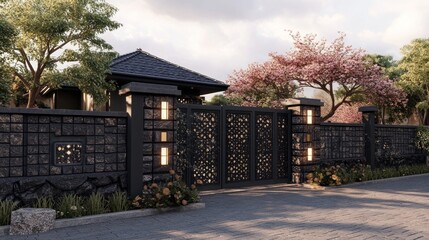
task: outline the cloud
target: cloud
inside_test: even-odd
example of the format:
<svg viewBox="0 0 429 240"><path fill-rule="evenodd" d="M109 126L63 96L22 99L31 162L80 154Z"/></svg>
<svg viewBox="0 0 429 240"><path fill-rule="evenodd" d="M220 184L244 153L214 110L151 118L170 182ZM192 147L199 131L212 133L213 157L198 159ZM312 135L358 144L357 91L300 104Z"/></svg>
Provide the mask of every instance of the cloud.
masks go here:
<svg viewBox="0 0 429 240"><path fill-rule="evenodd" d="M338 31L347 32L346 43L366 49L371 53L388 54L400 58L399 48L417 37L427 37L429 22L429 16L425 11L429 6L426 0L415 0L411 2L372 0L349 1L339 0L269 0L221 0L213 1L191 0L129 0L125 1L115 0L107 0L119 9L114 19L124 24L122 28L104 35L105 39L114 46L115 50L122 54L133 51L139 48L172 62L217 79L224 80L235 70L245 68L248 64L267 60L270 52L283 53L291 49L292 40L286 30L299 31L303 33L315 33L321 38L332 40L338 36Z"/></svg>

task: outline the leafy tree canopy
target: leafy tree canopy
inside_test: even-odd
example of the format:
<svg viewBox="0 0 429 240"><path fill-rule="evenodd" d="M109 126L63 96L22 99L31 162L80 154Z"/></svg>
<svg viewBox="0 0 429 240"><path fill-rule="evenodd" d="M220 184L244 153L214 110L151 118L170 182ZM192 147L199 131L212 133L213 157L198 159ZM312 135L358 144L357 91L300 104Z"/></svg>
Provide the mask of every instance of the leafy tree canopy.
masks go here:
<svg viewBox="0 0 429 240"><path fill-rule="evenodd" d="M399 83L407 92L412 100L414 106L417 110L420 119L420 123L427 125L429 124L429 113L428 115L429 107L429 38L424 39L414 39L411 43L404 46L401 50L404 58L399 62L399 67L403 72L399 81Z"/></svg>
<svg viewBox="0 0 429 240"><path fill-rule="evenodd" d="M16 81L20 82L28 92L28 100L27 107L33 107L40 96L41 90L45 87L57 88L62 84L75 85L83 91L93 95L96 102L101 102L105 100L105 90L113 88L112 83L105 82L105 77L111 61L117 54L112 51L112 47L98 35L119 28L120 24L111 19L117 9L102 0L7 0L0 3L0 13L16 32L12 47L5 50L3 58L12 69L12 73Z"/></svg>
<svg viewBox="0 0 429 240"><path fill-rule="evenodd" d="M12 46L12 42L14 37L15 37L15 33L14 29L4 18L0 17L0 74L0 104L4 104L9 101L11 95L11 91L10 87L12 78L11 79L10 69L7 65L5 60L3 58L5 52L9 50Z"/></svg>

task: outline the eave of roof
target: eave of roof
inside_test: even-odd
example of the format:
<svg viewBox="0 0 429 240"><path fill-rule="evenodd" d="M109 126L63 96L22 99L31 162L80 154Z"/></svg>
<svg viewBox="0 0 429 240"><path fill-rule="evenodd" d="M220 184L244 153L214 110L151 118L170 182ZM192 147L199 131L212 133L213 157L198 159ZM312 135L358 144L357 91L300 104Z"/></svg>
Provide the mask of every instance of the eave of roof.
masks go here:
<svg viewBox="0 0 429 240"><path fill-rule="evenodd" d="M113 61L110 67L112 77L119 75L122 76L127 76L131 79L136 78L140 81L144 81L147 79L162 80L164 83L169 82L169 84L190 84L194 86L208 86L217 87L221 89L220 91L225 90L230 86L225 83L180 66L150 54L141 50L137 50L137 51L122 55L115 59ZM132 71L126 71L130 69Z"/></svg>

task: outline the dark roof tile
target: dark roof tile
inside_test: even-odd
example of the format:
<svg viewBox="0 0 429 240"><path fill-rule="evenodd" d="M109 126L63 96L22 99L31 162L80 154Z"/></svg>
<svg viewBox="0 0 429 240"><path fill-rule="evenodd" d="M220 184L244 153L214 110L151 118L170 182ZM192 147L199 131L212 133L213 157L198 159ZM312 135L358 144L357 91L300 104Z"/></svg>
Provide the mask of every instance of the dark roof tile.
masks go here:
<svg viewBox="0 0 429 240"><path fill-rule="evenodd" d="M141 50L137 50L137 51L122 55L114 59L110 67L111 73L113 75L117 74L138 77L158 79L168 80L174 82L183 82L187 83L217 86L226 88L228 85L225 83L206 76L159 58Z"/></svg>

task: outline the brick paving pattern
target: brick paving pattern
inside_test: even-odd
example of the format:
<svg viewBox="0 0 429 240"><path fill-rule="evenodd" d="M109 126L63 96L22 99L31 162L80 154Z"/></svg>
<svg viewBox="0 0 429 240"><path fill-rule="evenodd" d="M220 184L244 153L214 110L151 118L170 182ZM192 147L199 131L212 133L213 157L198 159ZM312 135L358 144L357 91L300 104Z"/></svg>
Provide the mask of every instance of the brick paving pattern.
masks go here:
<svg viewBox="0 0 429 240"><path fill-rule="evenodd" d="M207 208L193 211L169 213L154 216L114 221L102 224L96 224L59 229L46 233L21 237L4 237L4 239L146 239L429 239L429 174L358 185L352 185L339 188L329 188L324 191L301 188L289 185L274 185L274 187L254 188L244 191L207 195L203 198Z"/></svg>

